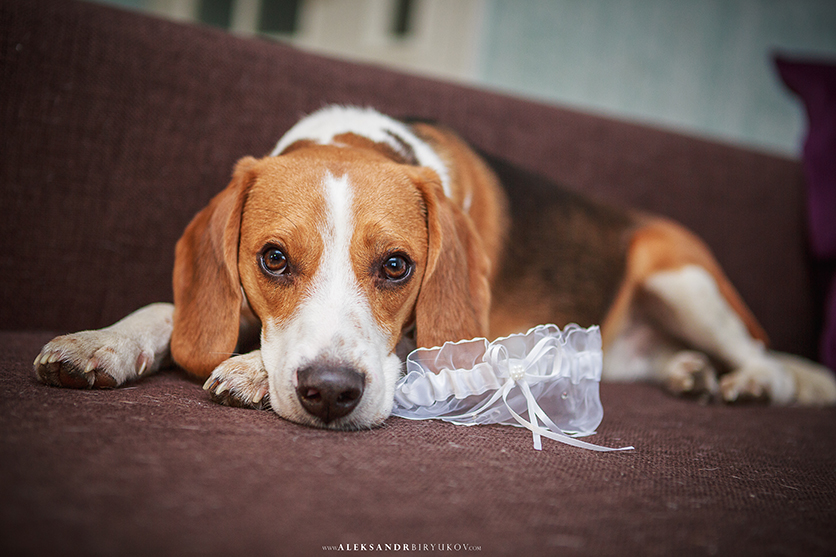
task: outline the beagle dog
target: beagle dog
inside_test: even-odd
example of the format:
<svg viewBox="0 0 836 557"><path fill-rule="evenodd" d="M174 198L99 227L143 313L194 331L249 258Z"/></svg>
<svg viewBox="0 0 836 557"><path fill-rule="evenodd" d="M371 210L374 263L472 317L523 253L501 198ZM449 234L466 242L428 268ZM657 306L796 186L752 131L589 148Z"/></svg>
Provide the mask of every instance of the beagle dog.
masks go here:
<svg viewBox="0 0 836 557"><path fill-rule="evenodd" d="M60 336L47 344L34 362L37 377L46 384L68 387L116 387L154 372L171 360L200 380L216 402L243 407L270 408L289 421L326 428L353 429L377 426L389 416L404 354L416 346L430 347L466 338L504 336L543 323L601 325L604 343L604 380L655 380L676 394L701 394L729 401L760 397L777 404L831 404L836 402L836 382L830 371L809 361L767 350L765 334L703 242L683 227L664 218L607 207L504 164L481 157L449 130L424 123L405 124L370 109L330 106L304 118L283 136L271 154L259 160L248 156L238 162L229 185L194 218L177 244L173 276L174 304L151 304L108 328Z"/></svg>

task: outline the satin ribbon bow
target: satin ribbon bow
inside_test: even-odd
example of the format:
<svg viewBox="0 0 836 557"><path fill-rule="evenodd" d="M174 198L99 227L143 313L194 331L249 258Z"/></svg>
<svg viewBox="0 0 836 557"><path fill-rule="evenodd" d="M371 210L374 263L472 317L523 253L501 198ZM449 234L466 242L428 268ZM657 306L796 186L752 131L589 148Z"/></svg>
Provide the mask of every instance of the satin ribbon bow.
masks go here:
<svg viewBox="0 0 836 557"><path fill-rule="evenodd" d="M500 395L508 410L518 423L532 432L534 449L542 450L541 436L573 446L598 451L608 451L631 450L632 446L620 448L610 448L582 441L565 434L541 408L531 391L530 384L550 379L550 375L545 375L531 372L536 371L537 365L546 354L558 350L553 338L547 337L540 340L524 359L512 358L504 345L490 345L486 355L486 360L507 379L503 385L483 407L490 407ZM513 410L507 399L508 395L514 387L519 387L526 401L529 419L527 420ZM538 419L543 422L543 426L538 423Z"/></svg>

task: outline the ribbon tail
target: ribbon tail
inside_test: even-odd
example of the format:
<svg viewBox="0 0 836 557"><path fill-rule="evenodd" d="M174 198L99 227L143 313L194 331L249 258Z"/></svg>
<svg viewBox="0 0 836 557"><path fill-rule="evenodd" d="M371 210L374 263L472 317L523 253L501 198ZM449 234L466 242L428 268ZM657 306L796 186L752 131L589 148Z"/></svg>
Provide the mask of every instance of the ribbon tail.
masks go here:
<svg viewBox="0 0 836 557"><path fill-rule="evenodd" d="M542 409L539 405L536 405L535 411L540 420L544 422L545 427L550 430L560 432L565 435L572 437L582 436L586 434L594 434L594 432L586 433L571 434L567 434L558 426L554 423L551 419Z"/></svg>
<svg viewBox="0 0 836 557"><path fill-rule="evenodd" d="M552 426L556 431L549 430L540 426L536 422L536 418L533 418L534 423L527 421L514 411L507 402L507 393L503 393L503 399L509 411L520 424L530 430L535 435L543 436L568 445L580 448L602 452L629 450L635 449L632 446L619 448L611 448L602 446L579 440L562 433L560 429L553 423L537 404L532 395L525 381L520 381L521 388L529 404L529 412L530 416L538 416L541 418L546 417L544 421ZM535 449L537 440L535 436Z"/></svg>
<svg viewBox="0 0 836 557"><path fill-rule="evenodd" d="M580 448L601 452L610 452L615 451L634 450L633 446L617 448L606 447L586 442L580 440L561 433L557 433L546 430L541 431L541 435L560 442Z"/></svg>
<svg viewBox="0 0 836 557"><path fill-rule="evenodd" d="M527 403L529 419L531 423L535 428L539 428L539 425L537 421L537 414L536 409L542 411L536 401L526 381L520 381L520 386ZM533 437L534 450L542 450L541 436L535 429L531 429Z"/></svg>
<svg viewBox="0 0 836 557"><path fill-rule="evenodd" d="M563 433L562 431L538 405L535 410L538 416L545 424L546 428L554 432L561 432L557 435L562 435L571 439L576 439L576 437ZM611 451L634 450L634 446L630 446L618 448L608 448L588 443L586 444L601 448L595 450L607 450Z"/></svg>

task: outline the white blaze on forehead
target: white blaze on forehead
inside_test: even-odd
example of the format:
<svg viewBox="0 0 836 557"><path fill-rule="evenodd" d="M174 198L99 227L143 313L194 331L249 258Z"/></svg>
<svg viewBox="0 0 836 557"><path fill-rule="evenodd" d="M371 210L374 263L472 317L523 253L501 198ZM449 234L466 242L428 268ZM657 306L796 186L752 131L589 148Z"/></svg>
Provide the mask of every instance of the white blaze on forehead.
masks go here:
<svg viewBox="0 0 836 557"><path fill-rule="evenodd" d="M324 248L318 268L293 326L297 328L302 346L293 349L298 350L301 363L322 357L343 361L360 367L360 371L372 371L380 365L379 358L383 355L376 353L381 346L386 347L382 330L377 323L355 275L351 255L351 241L354 233L353 194L347 176L336 177L327 172L323 181L326 206L326 220L319 226Z"/></svg>
<svg viewBox="0 0 836 557"><path fill-rule="evenodd" d="M335 144L334 138L340 134L351 133L367 138L373 142L385 144L397 153L404 153L400 140L411 148L419 165L427 167L438 173L445 195L450 196L450 179L446 166L441 159L429 145L414 134L408 125L368 108L329 106L311 114L301 120L282 137L270 155L277 156L295 142L305 140L324 145Z"/></svg>
<svg viewBox="0 0 836 557"><path fill-rule="evenodd" d="M347 317L344 313L357 313L358 309L357 304L363 305L358 284L354 274L351 260L350 245L354 227L352 208L353 195L346 176L336 178L328 172L324 179L327 217L321 231L324 241L324 248L318 272L313 284L313 290L310 300L312 304L324 304L338 313L331 315L332 319L326 319L332 328L340 318Z"/></svg>
<svg viewBox="0 0 836 557"><path fill-rule="evenodd" d="M304 306L304 312L318 314L316 320L320 322L316 336L334 336L340 328L340 323L347 317L344 313L355 313L357 308L353 307L359 300L359 290L350 259L350 243L353 230L353 218L351 214L352 194L346 177L336 178L328 172L324 178L326 209L326 219L320 226L324 247L317 273L311 285L311 290Z"/></svg>

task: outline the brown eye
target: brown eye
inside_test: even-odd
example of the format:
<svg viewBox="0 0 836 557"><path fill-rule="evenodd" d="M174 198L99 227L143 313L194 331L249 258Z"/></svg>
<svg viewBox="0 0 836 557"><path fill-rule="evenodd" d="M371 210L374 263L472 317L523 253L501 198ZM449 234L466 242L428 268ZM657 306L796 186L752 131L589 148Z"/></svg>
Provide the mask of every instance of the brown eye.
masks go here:
<svg viewBox="0 0 836 557"><path fill-rule="evenodd" d="M382 263L382 277L390 281L402 281L410 275L412 268L412 263L403 255L396 254L389 257Z"/></svg>
<svg viewBox="0 0 836 557"><path fill-rule="evenodd" d="M277 276L282 275L287 272L288 266L288 261L286 256L282 250L276 247L267 247L260 253L260 261L262 269L269 275Z"/></svg>

